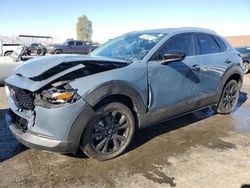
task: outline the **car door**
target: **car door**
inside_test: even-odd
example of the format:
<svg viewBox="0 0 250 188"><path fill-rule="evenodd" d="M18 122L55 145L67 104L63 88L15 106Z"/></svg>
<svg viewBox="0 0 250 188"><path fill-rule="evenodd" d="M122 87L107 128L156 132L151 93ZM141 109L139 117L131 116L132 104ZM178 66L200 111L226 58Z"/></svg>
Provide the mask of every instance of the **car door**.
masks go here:
<svg viewBox="0 0 250 188"><path fill-rule="evenodd" d="M76 41L76 52L75 53L79 54L83 54L84 53L84 49L83 42L81 41Z"/></svg>
<svg viewBox="0 0 250 188"><path fill-rule="evenodd" d="M231 63L231 59L230 58L226 52L227 47L226 46L219 38L219 37L208 34L207 34L200 33L196 35L197 37L199 49L198 51L199 55L198 56L201 63L202 64L200 72L200 94L202 98L214 97L213 96L217 94L216 93L222 76L226 69L230 64Z"/></svg>
<svg viewBox="0 0 250 188"><path fill-rule="evenodd" d="M148 74L150 93L150 103L149 110L153 112L161 110L164 114L166 112L163 110L172 109L178 108L180 110L174 110L169 114L174 115L195 108L196 103L199 91L200 78L199 77L199 71L200 65L196 55L194 54L196 53L193 34L183 34L172 37L168 40L159 50L148 63ZM185 60L179 61L171 62L167 64L161 64L163 55L171 53L171 52L176 51L182 52L186 54Z"/></svg>
<svg viewBox="0 0 250 188"><path fill-rule="evenodd" d="M66 53L72 54L73 53L77 53L75 52L76 48L75 45L75 41L70 41L66 44L68 44L66 48Z"/></svg>

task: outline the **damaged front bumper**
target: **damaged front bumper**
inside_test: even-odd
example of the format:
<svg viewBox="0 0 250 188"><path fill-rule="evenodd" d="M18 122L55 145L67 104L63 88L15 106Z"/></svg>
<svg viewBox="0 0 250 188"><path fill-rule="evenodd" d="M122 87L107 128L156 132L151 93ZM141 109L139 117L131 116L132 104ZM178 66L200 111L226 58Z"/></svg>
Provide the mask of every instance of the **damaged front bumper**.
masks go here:
<svg viewBox="0 0 250 188"><path fill-rule="evenodd" d="M15 103L10 95L10 91L8 86L6 86L6 91L10 109L6 115L6 122L14 136L22 143L28 147L57 152L64 153L75 152L79 148L79 144L83 130L94 113L91 107L82 99L72 104L68 104L60 107L52 108L48 108L39 106L35 106L33 110L27 110L19 109Z"/></svg>

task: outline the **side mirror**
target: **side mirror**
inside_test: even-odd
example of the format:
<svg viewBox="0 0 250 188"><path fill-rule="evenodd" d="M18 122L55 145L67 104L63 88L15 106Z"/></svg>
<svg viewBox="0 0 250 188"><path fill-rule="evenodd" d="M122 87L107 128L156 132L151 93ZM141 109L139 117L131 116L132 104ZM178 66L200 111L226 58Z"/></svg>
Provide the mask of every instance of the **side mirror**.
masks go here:
<svg viewBox="0 0 250 188"><path fill-rule="evenodd" d="M185 59L186 55L186 54L182 52L177 52L177 51L175 52L171 52L167 54L164 54L163 60L162 60L161 64L165 64L176 61L181 61Z"/></svg>

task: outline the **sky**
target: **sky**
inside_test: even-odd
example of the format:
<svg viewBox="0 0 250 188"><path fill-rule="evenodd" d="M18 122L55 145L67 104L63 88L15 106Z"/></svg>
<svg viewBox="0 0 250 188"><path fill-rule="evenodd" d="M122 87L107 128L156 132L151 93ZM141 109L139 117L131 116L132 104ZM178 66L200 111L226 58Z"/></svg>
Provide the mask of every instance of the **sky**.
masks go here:
<svg viewBox="0 0 250 188"><path fill-rule="evenodd" d="M219 34L223 36L246 35L250 35L250 0L211 0L207 1L197 0L109 0L0 0L0 35L9 36L18 36L19 34L40 35L45 35L54 37L54 41L62 42L69 38L76 38L76 26L77 18L82 15L86 15L93 24L93 33L92 40L98 42L102 43L112 38L130 31L159 28L182 27L200 27L214 30Z"/></svg>

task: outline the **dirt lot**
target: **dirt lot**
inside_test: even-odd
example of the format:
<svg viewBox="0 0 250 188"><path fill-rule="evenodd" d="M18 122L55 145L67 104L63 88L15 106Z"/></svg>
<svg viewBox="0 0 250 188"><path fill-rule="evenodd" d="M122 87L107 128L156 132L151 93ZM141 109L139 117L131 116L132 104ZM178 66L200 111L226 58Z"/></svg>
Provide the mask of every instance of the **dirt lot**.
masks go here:
<svg viewBox="0 0 250 188"><path fill-rule="evenodd" d="M250 183L250 101L248 97L250 93L250 73L245 78L244 83L238 104L236 110L230 115L225 116L216 114L209 108L175 119L157 125L140 131L136 135L132 144L127 153L120 157L106 162L97 162L86 157L82 157L81 153L74 155L63 155L26 148L20 144L13 138L4 122L4 116L7 106L3 87L0 90L0 187L115 187L148 187L152 188L157 187L193 187L220 187L233 188L248 187Z"/></svg>

